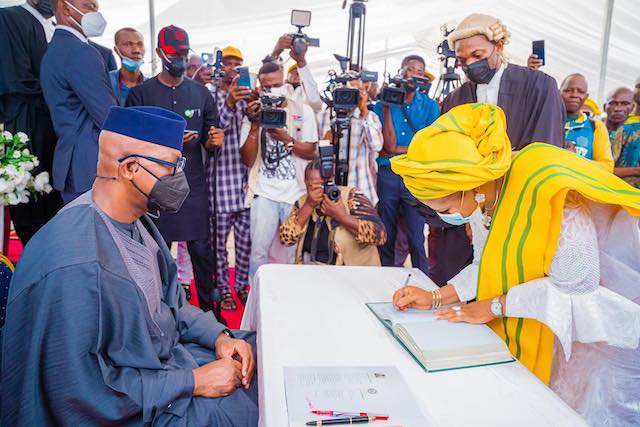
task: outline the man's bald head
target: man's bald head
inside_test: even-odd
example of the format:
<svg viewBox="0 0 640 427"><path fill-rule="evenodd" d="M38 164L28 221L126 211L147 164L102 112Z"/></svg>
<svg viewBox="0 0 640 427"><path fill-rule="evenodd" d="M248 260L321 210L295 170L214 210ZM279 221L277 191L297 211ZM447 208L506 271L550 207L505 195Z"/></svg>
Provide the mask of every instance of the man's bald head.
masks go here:
<svg viewBox="0 0 640 427"><path fill-rule="evenodd" d="M630 89L626 87L619 87L610 93L607 99L606 109L607 115L607 123L609 128L614 128L623 124L627 119L633 108L634 96L634 92Z"/></svg>
<svg viewBox="0 0 640 427"><path fill-rule="evenodd" d="M636 109L635 113L636 115L640 115L640 76L635 80L634 85L634 101L636 104Z"/></svg>
<svg viewBox="0 0 640 427"><path fill-rule="evenodd" d="M581 74L575 73L566 77L563 81L560 88L560 92L566 110L568 114L577 114L588 97L588 86L586 78Z"/></svg>

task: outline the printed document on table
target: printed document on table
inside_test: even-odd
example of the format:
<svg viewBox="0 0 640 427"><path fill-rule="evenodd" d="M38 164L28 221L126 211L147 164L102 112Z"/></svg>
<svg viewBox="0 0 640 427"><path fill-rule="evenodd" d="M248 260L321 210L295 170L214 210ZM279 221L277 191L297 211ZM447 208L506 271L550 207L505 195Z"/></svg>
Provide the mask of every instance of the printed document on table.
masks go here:
<svg viewBox="0 0 640 427"><path fill-rule="evenodd" d="M370 425L377 427L394 426L413 427L424 427L429 425L423 415L406 383L396 368L391 366L381 367L284 367L284 377L289 423L290 427L304 426L306 422L329 418L328 416L319 416L312 414L312 410L345 412L346 413L356 413L365 412L371 415L389 415L389 421L376 421Z"/></svg>

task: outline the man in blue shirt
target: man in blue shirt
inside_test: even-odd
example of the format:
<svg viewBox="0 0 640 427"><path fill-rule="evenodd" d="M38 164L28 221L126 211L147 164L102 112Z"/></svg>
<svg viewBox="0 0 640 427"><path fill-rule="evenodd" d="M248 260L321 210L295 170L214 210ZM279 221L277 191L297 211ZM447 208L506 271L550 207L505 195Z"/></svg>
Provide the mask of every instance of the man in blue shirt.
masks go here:
<svg viewBox="0 0 640 427"><path fill-rule="evenodd" d="M389 160L393 156L406 153L411 140L416 132L434 122L439 115L439 108L436 102L426 94L416 90L415 85L407 85L403 106L389 106L377 103L374 110L383 121L384 146L377 161L378 167L377 191L379 196L378 211L387 231L387 241L380 249L381 262L383 266L394 266L394 261L398 216L400 208L405 219L412 265L427 273L428 265L424 244L425 244L424 232L425 218L416 211L417 201L406 188L401 178L391 170ZM423 77L425 69L425 60L417 55L409 55L402 60L402 78L409 80L414 76Z"/></svg>
<svg viewBox="0 0 640 427"><path fill-rule="evenodd" d="M126 27L117 31L114 37L115 51L121 59L122 67L109 72L111 86L119 105L124 106L128 95L131 89L141 83L145 80L140 68L144 62L143 58L145 53L144 39L142 34L133 28Z"/></svg>
<svg viewBox="0 0 640 427"><path fill-rule="evenodd" d="M98 11L98 1L65 0L53 3L57 25L53 37L43 58L41 68L41 83L45 99L50 111L54 128L58 138L53 160L53 187L61 192L64 203L68 203L91 188L96 175L98 152L98 136L110 107L117 104L109 83L104 61L100 53L88 43L88 37L100 36L103 32L106 23Z"/></svg>

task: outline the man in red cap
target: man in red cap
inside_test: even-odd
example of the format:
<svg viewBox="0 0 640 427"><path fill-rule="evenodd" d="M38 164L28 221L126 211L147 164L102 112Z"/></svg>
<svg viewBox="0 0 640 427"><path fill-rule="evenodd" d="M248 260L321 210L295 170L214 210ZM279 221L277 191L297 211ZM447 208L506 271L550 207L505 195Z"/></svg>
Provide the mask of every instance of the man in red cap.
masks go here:
<svg viewBox="0 0 640 427"><path fill-rule="evenodd" d="M184 135L183 155L187 160L185 172L191 191L181 209L176 214L165 214L154 221L167 242L186 241L193 267L199 303L202 309L206 311L214 309L214 280L215 268L214 257L209 237L209 223L210 219L205 178L203 151L210 152L223 145L224 133L222 129L228 125L231 115L226 107L218 112L214 101L206 87L190 79L184 77L189 51L189 41L187 33L182 29L172 25L161 29L158 35L158 44L157 53L162 62L162 71L155 77L132 89L127 99L127 106L156 106L165 108L183 117L187 123Z"/></svg>

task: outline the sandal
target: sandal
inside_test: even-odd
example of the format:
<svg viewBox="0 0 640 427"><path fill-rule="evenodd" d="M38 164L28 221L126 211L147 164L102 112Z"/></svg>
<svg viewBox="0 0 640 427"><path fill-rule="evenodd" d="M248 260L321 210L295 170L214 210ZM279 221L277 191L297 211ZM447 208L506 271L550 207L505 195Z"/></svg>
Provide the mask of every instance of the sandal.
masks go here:
<svg viewBox="0 0 640 427"><path fill-rule="evenodd" d="M237 310L237 307L235 302L231 294L227 292L222 295L222 298L220 303L221 309L221 310L226 311L233 311Z"/></svg>
<svg viewBox="0 0 640 427"><path fill-rule="evenodd" d="M191 300L190 284L181 284L180 286L182 287L185 293L186 300L189 301Z"/></svg>
<svg viewBox="0 0 640 427"><path fill-rule="evenodd" d="M237 295L240 301L243 305L246 305L249 293L249 290L245 288L245 289L238 291L237 290Z"/></svg>

